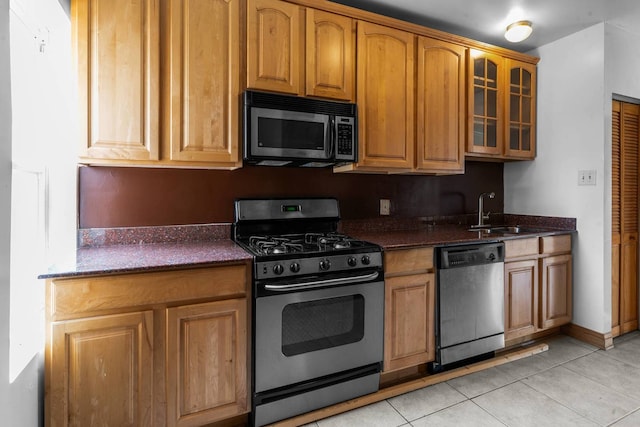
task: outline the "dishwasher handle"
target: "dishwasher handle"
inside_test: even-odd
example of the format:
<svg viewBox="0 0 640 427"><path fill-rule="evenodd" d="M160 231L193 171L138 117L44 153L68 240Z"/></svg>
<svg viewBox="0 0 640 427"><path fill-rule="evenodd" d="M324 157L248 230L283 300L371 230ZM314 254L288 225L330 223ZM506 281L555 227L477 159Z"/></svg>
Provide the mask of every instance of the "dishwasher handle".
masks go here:
<svg viewBox="0 0 640 427"><path fill-rule="evenodd" d="M462 268L472 266L499 263L504 262L504 242L492 242L490 243L485 243L465 245L457 245L445 246L438 248L437 255L437 269L443 269Z"/></svg>

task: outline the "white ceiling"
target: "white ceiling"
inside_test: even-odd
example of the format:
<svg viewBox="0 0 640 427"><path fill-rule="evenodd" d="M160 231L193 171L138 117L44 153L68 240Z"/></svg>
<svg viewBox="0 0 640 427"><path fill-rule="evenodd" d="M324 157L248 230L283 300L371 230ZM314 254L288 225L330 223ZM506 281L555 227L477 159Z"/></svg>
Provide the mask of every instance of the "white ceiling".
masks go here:
<svg viewBox="0 0 640 427"><path fill-rule="evenodd" d="M605 21L640 35L640 0L403 0L332 0L336 2L412 22L495 45L501 46L514 50L524 52L549 43L598 23ZM505 28L509 23L522 19L531 21L534 29L533 34L523 42L515 44L505 40L503 36Z"/></svg>

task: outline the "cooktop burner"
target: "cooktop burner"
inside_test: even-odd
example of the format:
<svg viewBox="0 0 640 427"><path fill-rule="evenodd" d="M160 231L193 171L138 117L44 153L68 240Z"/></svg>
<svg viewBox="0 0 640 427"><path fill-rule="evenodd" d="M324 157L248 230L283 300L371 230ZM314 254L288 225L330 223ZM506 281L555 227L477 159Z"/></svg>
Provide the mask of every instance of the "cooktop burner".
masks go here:
<svg viewBox="0 0 640 427"><path fill-rule="evenodd" d="M328 233L311 233L284 235L257 235L251 236L244 242L246 247L256 255L268 255L289 254L293 253L306 254L318 252L330 252L338 250L363 247L367 243L339 233L330 232Z"/></svg>

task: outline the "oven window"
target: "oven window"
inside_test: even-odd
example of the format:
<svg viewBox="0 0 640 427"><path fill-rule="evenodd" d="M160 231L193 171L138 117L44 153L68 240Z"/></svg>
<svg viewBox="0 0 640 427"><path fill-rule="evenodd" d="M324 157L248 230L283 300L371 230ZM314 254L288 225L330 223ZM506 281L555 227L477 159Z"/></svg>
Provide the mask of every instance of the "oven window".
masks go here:
<svg viewBox="0 0 640 427"><path fill-rule="evenodd" d="M259 147L302 150L324 150L324 123L320 122L291 120L259 117L258 122Z"/></svg>
<svg viewBox="0 0 640 427"><path fill-rule="evenodd" d="M364 335L364 297L360 294L347 296L296 303L285 306L282 313L282 352L286 357L339 346L360 341Z"/></svg>

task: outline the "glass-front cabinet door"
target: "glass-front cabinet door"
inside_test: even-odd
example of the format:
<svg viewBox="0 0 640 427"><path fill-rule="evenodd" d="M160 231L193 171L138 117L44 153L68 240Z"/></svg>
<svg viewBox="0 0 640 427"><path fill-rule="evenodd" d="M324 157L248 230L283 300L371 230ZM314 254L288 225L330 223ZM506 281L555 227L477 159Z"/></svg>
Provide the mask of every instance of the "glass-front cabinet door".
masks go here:
<svg viewBox="0 0 640 427"><path fill-rule="evenodd" d="M536 86L536 74L535 65L507 59L508 86L507 90L505 110L508 117L508 125L506 129L506 139L505 152L506 156L528 159L533 159L536 153L535 146L535 128L536 106L535 102Z"/></svg>
<svg viewBox="0 0 640 427"><path fill-rule="evenodd" d="M470 136L468 140L467 153L502 155L503 134L502 129L503 124L502 109L502 88L503 58L497 55L471 49L471 59L470 63L472 68L469 74L472 80L469 86L472 90L470 94Z"/></svg>

